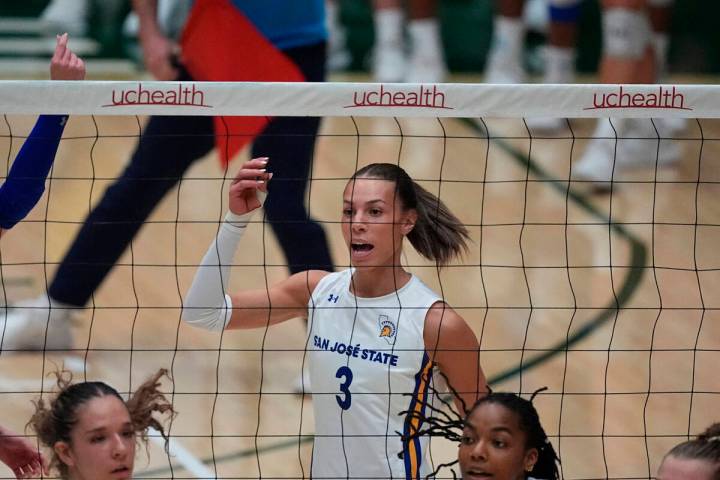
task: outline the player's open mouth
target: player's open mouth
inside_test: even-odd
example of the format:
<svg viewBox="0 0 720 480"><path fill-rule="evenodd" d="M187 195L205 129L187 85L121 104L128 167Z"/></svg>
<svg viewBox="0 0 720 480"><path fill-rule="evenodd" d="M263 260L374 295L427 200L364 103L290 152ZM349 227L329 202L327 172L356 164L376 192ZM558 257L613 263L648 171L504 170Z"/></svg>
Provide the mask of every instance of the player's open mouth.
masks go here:
<svg viewBox="0 0 720 480"><path fill-rule="evenodd" d="M351 249L352 257L356 259L360 259L365 257L369 255L374 248L373 244L363 243L351 243Z"/></svg>
<svg viewBox="0 0 720 480"><path fill-rule="evenodd" d="M367 252L373 249L374 247L373 245L365 243L353 243L351 246L353 251L356 252Z"/></svg>

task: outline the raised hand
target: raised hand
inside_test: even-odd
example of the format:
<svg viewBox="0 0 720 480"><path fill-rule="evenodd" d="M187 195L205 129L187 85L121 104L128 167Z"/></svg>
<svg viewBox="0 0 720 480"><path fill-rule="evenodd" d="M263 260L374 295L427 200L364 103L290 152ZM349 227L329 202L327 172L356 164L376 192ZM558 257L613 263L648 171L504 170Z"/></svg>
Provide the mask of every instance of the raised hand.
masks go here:
<svg viewBox="0 0 720 480"><path fill-rule="evenodd" d="M0 432L0 460L8 466L13 472L17 479L33 478L37 478L44 474L45 476L49 475L47 461L34 445L26 439L16 435L8 430L2 429Z"/></svg>
<svg viewBox="0 0 720 480"><path fill-rule="evenodd" d="M268 183L272 177L272 173L267 172L268 157L261 157L245 162L234 178L229 191L229 210L235 214L240 215L251 212L256 209L262 206L262 199L267 192Z"/></svg>
<svg viewBox="0 0 720 480"><path fill-rule="evenodd" d="M84 80L86 71L84 61L76 55L67 45L68 41L68 34L65 33L61 35L57 35L56 46L50 65L50 75L52 80Z"/></svg>

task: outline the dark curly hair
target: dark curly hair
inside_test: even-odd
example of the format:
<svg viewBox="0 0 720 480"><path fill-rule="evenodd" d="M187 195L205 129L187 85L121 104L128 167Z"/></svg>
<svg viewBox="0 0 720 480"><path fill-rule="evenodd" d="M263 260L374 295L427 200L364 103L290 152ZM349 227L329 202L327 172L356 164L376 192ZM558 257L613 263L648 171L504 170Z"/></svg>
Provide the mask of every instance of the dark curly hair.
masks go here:
<svg viewBox="0 0 720 480"><path fill-rule="evenodd" d="M469 418L476 409L485 404L497 404L503 406L517 415L520 428L525 432L527 437L525 449L535 448L538 452L538 459L531 471L526 473L526 478L532 477L550 480L558 480L560 476L558 466L560 461L542 426L537 412L532 402L537 394L547 389L539 389L529 399L525 399L514 393L489 391L487 395L479 399L471 408L467 409L462 399L447 381L449 389L454 397L459 399L466 414L462 415L457 413L448 399L431 387L443 406L439 408L429 403L425 403L427 414L410 411L400 412L408 415L408 421L416 417L425 426L409 435L404 435L399 432L403 440L403 451L398 455L402 458L409 442L415 438L423 436L431 436L442 437L454 442L460 442L463 430ZM437 475L442 468L450 467L456 464L458 460L438 465L435 470L425 478L431 478ZM456 473L451 469L454 479Z"/></svg>

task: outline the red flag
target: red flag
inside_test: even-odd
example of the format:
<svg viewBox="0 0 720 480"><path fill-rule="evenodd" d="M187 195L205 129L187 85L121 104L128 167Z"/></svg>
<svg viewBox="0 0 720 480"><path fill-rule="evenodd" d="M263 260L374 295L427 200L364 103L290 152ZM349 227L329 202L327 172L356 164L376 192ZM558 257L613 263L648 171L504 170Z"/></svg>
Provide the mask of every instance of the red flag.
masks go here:
<svg viewBox="0 0 720 480"><path fill-rule="evenodd" d="M191 76L198 81L305 81L304 77L297 65L267 40L251 22L228 0L195 0L181 38L182 56L184 64ZM261 132L269 121L269 117L247 117L226 116L214 118L216 142L223 168L243 148Z"/></svg>

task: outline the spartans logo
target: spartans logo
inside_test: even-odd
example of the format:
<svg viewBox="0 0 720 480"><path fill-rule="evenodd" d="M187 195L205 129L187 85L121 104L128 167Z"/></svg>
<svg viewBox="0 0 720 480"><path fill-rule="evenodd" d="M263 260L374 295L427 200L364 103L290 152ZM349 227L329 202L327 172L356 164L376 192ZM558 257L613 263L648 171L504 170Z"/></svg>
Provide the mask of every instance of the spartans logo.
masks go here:
<svg viewBox="0 0 720 480"><path fill-rule="evenodd" d="M394 344L396 333L396 325L390 320L388 316L384 315L380 315L378 321L380 332L378 337L384 338L390 345Z"/></svg>

